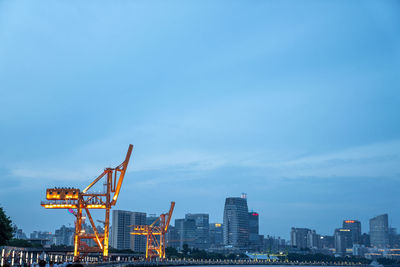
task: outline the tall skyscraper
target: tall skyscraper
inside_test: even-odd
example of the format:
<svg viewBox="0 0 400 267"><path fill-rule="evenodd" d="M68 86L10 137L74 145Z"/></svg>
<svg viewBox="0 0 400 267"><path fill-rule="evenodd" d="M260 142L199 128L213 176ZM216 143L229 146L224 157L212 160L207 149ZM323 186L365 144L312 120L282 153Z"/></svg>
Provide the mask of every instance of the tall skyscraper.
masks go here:
<svg viewBox="0 0 400 267"><path fill-rule="evenodd" d="M361 240L361 225L360 221L356 220L344 220L343 223L342 228L350 230L352 238L352 242L351 246L354 244L360 244Z"/></svg>
<svg viewBox="0 0 400 267"><path fill-rule="evenodd" d="M146 222L146 213L139 212L135 212L119 210L112 210L112 221L111 246L117 249L130 249L136 252L145 252L145 236L134 236L129 233L133 230L132 229L131 225L144 225Z"/></svg>
<svg viewBox="0 0 400 267"><path fill-rule="evenodd" d="M389 246L389 235L388 218L388 214L383 214L370 219L369 223L370 227L370 240L371 246L381 248L385 248Z"/></svg>
<svg viewBox="0 0 400 267"><path fill-rule="evenodd" d="M193 248L195 243L196 237L196 224L194 219L176 219L175 222L175 228L177 235L179 238L179 244L178 249L182 249L184 244L186 244L191 248Z"/></svg>
<svg viewBox="0 0 400 267"><path fill-rule="evenodd" d="M195 248L203 249L207 249L209 246L209 214L186 214L185 217L187 219L193 219L195 222L195 240L193 244Z"/></svg>
<svg viewBox="0 0 400 267"><path fill-rule="evenodd" d="M226 198L224 210L223 225L223 233L224 245L230 245L237 248L244 248L248 245L249 237L249 221L247 201L246 196L242 194L242 197L232 197Z"/></svg>
<svg viewBox="0 0 400 267"><path fill-rule="evenodd" d="M209 234L210 246L213 247L218 247L223 245L223 228L221 223L211 223L209 226Z"/></svg>
<svg viewBox="0 0 400 267"><path fill-rule="evenodd" d="M259 214L253 211L248 213L249 219L249 247L251 250L258 251L262 250L263 246L263 239L264 238L259 235Z"/></svg>

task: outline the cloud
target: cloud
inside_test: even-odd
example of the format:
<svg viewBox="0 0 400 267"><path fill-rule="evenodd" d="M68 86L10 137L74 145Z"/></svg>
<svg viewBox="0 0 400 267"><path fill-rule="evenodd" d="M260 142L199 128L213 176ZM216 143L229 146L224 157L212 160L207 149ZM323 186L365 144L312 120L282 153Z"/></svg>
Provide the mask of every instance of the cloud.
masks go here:
<svg viewBox="0 0 400 267"><path fill-rule="evenodd" d="M260 177L271 178L320 177L332 177L336 176L347 177L351 176L360 177L400 177L400 141L395 140L391 142L371 144L363 146L353 147L330 153L315 154L304 156L294 154L284 156L287 158L274 158L274 155L282 155L282 153L271 151L264 153L257 151L244 153L240 151L233 153L208 153L194 149L190 150L178 150L160 154L147 153L142 155L137 155L135 162L131 162L127 173L148 173L148 180L139 182L144 185L152 185L166 182L198 179L204 178L210 173L221 169L242 168L248 171L249 179L253 175ZM95 177L102 169L93 165L82 165L73 169L69 167L61 167L60 165L69 165L57 160L50 167L42 168L44 164L40 163L26 165L20 164L18 168L10 169L10 176L29 179L35 178L50 181L73 181L88 180ZM68 160L73 161L75 157Z"/></svg>

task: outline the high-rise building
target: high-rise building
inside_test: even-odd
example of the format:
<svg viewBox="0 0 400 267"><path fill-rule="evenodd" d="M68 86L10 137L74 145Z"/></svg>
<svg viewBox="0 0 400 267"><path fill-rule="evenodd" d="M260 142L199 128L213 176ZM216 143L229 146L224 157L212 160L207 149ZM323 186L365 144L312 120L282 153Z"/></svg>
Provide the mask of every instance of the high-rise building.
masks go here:
<svg viewBox="0 0 400 267"><path fill-rule="evenodd" d="M132 225L132 212L128 211L120 210L112 210L112 234L111 247L118 249L131 249L131 229L130 225Z"/></svg>
<svg viewBox="0 0 400 267"><path fill-rule="evenodd" d="M176 219L175 222L175 228L177 235L179 238L179 244L178 249L182 249L184 244L187 244L191 249L192 247L193 249L196 238L196 223L194 219Z"/></svg>
<svg viewBox="0 0 400 267"><path fill-rule="evenodd" d="M67 227L64 225L60 227L60 229L55 230L55 244L58 245L73 246L74 240L75 227Z"/></svg>
<svg viewBox="0 0 400 267"><path fill-rule="evenodd" d="M223 228L221 223L211 223L209 226L209 234L210 246L213 247L218 247L223 245Z"/></svg>
<svg viewBox="0 0 400 267"><path fill-rule="evenodd" d="M360 244L365 246L366 247L370 247L370 235L366 233L363 233L361 236L360 241L361 239Z"/></svg>
<svg viewBox="0 0 400 267"><path fill-rule="evenodd" d="M166 239L167 247L179 248L180 244L180 237L177 230L175 226L170 225L166 234Z"/></svg>
<svg viewBox="0 0 400 267"><path fill-rule="evenodd" d="M290 242L291 246L298 247L296 248L303 249L308 247L308 235L311 230L307 228L298 228L292 227L291 230L291 238Z"/></svg>
<svg viewBox="0 0 400 267"><path fill-rule="evenodd" d="M146 224L146 213L139 212L135 212L119 210L112 210L112 221L111 246L117 249L130 249L136 252L144 252L146 245L145 236L136 236L130 234L132 230L131 225L142 225Z"/></svg>
<svg viewBox="0 0 400 267"><path fill-rule="evenodd" d="M385 248L389 246L389 233L388 220L388 216L387 214L383 214L370 219L369 223L370 227L370 240L371 246L381 248Z"/></svg>
<svg viewBox="0 0 400 267"><path fill-rule="evenodd" d="M248 213L249 219L249 248L252 250L257 251L261 251L263 248L263 241L264 237L259 235L259 214L253 211Z"/></svg>
<svg viewBox="0 0 400 267"><path fill-rule="evenodd" d="M242 194L242 197L232 197L226 198L224 210L223 225L223 235L224 245L230 245L237 248L246 248L248 244L249 238L249 221L247 201L246 196Z"/></svg>
<svg viewBox="0 0 400 267"><path fill-rule="evenodd" d="M390 227L389 230L389 244L391 248L396 248L397 250L400 246L400 237L398 233L397 235L397 229L392 227Z"/></svg>
<svg viewBox="0 0 400 267"><path fill-rule="evenodd" d="M195 222L195 240L193 244L194 248L203 249L207 249L209 246L209 214L186 214L184 219L193 219Z"/></svg>
<svg viewBox="0 0 400 267"><path fill-rule="evenodd" d="M146 250L146 236L140 235L131 235L131 243L130 247L133 251L138 252L145 252ZM140 212L132 212L131 215L131 219L132 225L145 225L146 223L146 213ZM131 227L130 230L132 230Z"/></svg>
<svg viewBox="0 0 400 267"><path fill-rule="evenodd" d="M350 230L352 238L351 240L352 242L351 246L354 244L360 244L361 240L361 225L360 221L356 220L344 220L343 223L342 228Z"/></svg>
<svg viewBox="0 0 400 267"><path fill-rule="evenodd" d="M309 231L307 235L307 247L311 249L318 249L322 248L322 242L320 241L321 237L319 234L317 234L315 230L311 230L313 231Z"/></svg>
<svg viewBox="0 0 400 267"><path fill-rule="evenodd" d="M334 240L335 244L336 254L341 255L343 255L342 256L346 254L346 249L349 248L349 244L351 244L352 236L351 231L350 229L340 228L339 229L335 229L334 236Z"/></svg>

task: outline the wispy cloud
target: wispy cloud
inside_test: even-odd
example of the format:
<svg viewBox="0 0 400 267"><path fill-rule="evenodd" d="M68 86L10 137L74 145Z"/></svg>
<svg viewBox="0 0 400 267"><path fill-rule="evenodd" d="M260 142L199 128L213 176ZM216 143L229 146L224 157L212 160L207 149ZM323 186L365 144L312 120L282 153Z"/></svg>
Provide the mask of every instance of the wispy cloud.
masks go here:
<svg viewBox="0 0 400 267"><path fill-rule="evenodd" d="M181 173L189 174L186 179L191 179L195 176L201 176L203 172L208 172L222 168L237 167L256 170L261 175L268 177L296 177L300 176L325 177L339 176L376 177L398 177L400 173L400 140L391 142L373 144L357 147L353 147L334 152L304 156L293 155L288 159L274 159L274 150L264 154L258 151L253 153L236 151L236 153L210 153L194 150L179 150L163 154L152 154L140 155L130 166L127 172L152 172L169 177L168 173L172 174ZM38 164L24 166L20 163L18 168L10 169L10 175L21 178L63 181L88 179L96 176L97 172L102 171L98 167L86 165L78 167L74 169L62 167L66 163L55 161L51 167L43 168ZM169 179L155 177L144 183L158 183ZM183 179L176 176L174 179Z"/></svg>

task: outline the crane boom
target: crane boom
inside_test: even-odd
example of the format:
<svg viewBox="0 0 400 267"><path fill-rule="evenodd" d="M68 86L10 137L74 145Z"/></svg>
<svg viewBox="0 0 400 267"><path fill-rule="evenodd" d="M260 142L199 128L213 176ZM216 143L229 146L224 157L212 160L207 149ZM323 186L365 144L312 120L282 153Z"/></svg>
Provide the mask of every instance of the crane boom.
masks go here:
<svg viewBox="0 0 400 267"><path fill-rule="evenodd" d="M127 152L126 157L123 163L116 168L117 169L115 170L120 169L119 171L121 172L119 177L117 187L116 185L115 191L111 205L115 205L117 201L118 197L122 184L126 171L129 161L133 149L133 145L131 144L130 144ZM122 169L119 168L122 167Z"/></svg>
<svg viewBox="0 0 400 267"><path fill-rule="evenodd" d="M167 220L165 224L165 228L164 231L167 232L169 227L170 222L174 208L175 204L175 202L171 202L170 210L169 211L167 217L168 215Z"/></svg>

